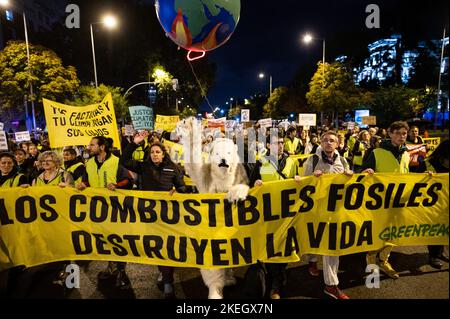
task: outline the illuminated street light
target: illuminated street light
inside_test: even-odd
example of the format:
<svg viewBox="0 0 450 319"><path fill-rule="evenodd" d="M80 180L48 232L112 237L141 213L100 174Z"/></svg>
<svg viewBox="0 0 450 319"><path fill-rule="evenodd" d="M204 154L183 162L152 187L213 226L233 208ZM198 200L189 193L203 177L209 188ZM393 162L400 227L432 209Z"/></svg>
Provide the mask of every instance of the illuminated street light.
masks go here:
<svg viewBox="0 0 450 319"><path fill-rule="evenodd" d="M106 15L101 22L98 22L90 23L90 28L91 40L93 59L94 73L95 85L97 93L98 93L98 85L97 74L96 63L95 50L94 41L93 30L92 26L96 24L101 24L105 25L108 29L112 29L116 27L117 25L117 21L115 17L111 15Z"/></svg>
<svg viewBox="0 0 450 319"><path fill-rule="evenodd" d="M272 92L272 77L273 76L269 75L269 97L271 96ZM265 74L263 73L259 73L259 78L261 79L265 78Z"/></svg>

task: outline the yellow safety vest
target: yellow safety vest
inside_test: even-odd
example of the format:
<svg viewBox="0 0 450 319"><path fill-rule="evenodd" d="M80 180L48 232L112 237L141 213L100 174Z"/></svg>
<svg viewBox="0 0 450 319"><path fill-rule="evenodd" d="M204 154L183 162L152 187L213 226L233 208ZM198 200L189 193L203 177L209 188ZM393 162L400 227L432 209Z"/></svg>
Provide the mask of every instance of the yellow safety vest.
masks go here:
<svg viewBox="0 0 450 319"><path fill-rule="evenodd" d="M77 168L85 164L82 164L84 163L79 162L75 164L69 167L70 168L65 168L67 172L71 173L72 175L72 177L74 173ZM82 176L80 176L77 180L73 181L76 183L74 184L79 184L82 180Z"/></svg>
<svg viewBox="0 0 450 319"><path fill-rule="evenodd" d="M386 150L382 148L378 148L373 150L374 154L376 163L375 172L396 173L409 173L409 166L410 158L408 152L403 152L400 163L389 150Z"/></svg>
<svg viewBox="0 0 450 319"><path fill-rule="evenodd" d="M35 185L33 186L57 186L60 182L64 181L64 175L65 171L61 169L59 169L58 174L51 180L47 183L46 184L42 178L41 179L42 174L38 176L35 180Z"/></svg>
<svg viewBox="0 0 450 319"><path fill-rule="evenodd" d="M260 169L261 180L264 182L280 180L281 180L285 179L279 174L277 170L271 162L267 160L263 160L262 165ZM286 164L282 171L282 173L285 177L286 178L292 178L294 177L296 172L296 168L295 161L290 158L286 158Z"/></svg>
<svg viewBox="0 0 450 319"><path fill-rule="evenodd" d="M119 165L119 158L118 158L112 154L102 165L99 170L94 157L89 160L86 165L86 169L88 176L88 180L91 187L104 187L106 188L108 184L112 183L113 184L117 184L117 173Z"/></svg>
<svg viewBox="0 0 450 319"><path fill-rule="evenodd" d="M297 149L300 142L301 141L297 138L295 136L293 142L290 138L286 137L284 140L285 144L284 147L286 152L290 152L295 153Z"/></svg>
<svg viewBox="0 0 450 319"><path fill-rule="evenodd" d="M365 154L365 148L363 144L363 143L360 142L358 151L362 152L361 153L361 155L355 155L354 153L353 160L353 164L356 165L361 166L363 162L364 152Z"/></svg>
<svg viewBox="0 0 450 319"><path fill-rule="evenodd" d="M144 161L145 151L144 151L148 144L147 140L144 140L144 146L140 146L134 150L133 154L132 155L133 160L140 161L138 162L142 162Z"/></svg>
<svg viewBox="0 0 450 319"><path fill-rule="evenodd" d="M347 145L350 151L352 150L356 142L356 138L354 136L350 136L347 142Z"/></svg>
<svg viewBox="0 0 450 319"><path fill-rule="evenodd" d="M14 176L6 180L1 186L1 188L7 188L18 187L19 185L19 181L21 176L23 176L24 175L19 173Z"/></svg>

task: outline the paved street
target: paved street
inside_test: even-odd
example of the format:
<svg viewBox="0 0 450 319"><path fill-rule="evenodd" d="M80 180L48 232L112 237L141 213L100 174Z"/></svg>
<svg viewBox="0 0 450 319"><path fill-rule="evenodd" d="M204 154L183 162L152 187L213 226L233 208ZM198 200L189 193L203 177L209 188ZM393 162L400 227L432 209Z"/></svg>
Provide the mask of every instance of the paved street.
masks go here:
<svg viewBox="0 0 450 319"><path fill-rule="evenodd" d="M359 254L341 257L340 268L340 287L353 299L449 299L449 277L448 264L444 263L444 268L440 270L435 270L428 265L428 258L426 246L417 246L413 247L395 247L390 259L395 269L401 273L401 277L397 280L390 279L382 275L379 289L367 289L364 283L365 254ZM134 264L127 264L127 272L131 281L131 289L123 290L114 290L108 282L103 282L98 288L97 281L97 273L106 268L107 262L78 262L82 269L80 289L67 290L65 294L59 286L50 284L51 279L55 272L45 272L33 279L32 289L26 295L31 298L101 299L159 299L164 297L155 284L157 273L157 266ZM284 298L293 299L323 299L329 298L322 293L323 286L323 277L313 278L308 274L306 262L297 262L289 265L287 273L287 285L283 294ZM199 270L190 268L177 268L175 272L175 286L176 294L179 299L206 299L208 292L202 281ZM238 284L224 289L225 298L232 299L244 299L243 288L246 267L234 269ZM319 269L321 264L319 258Z"/></svg>

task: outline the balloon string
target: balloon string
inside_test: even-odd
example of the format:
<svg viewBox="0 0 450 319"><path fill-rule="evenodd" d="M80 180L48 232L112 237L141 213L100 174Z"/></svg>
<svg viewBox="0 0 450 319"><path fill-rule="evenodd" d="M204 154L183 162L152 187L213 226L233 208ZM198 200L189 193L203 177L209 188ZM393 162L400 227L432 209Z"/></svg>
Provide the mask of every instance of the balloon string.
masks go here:
<svg viewBox="0 0 450 319"><path fill-rule="evenodd" d="M191 68L193 74L196 80L199 87L200 87L201 95L203 97L206 99L207 103L211 109L211 110L214 114L214 108L212 107L206 94L206 90L203 87L199 79L198 78L197 74L196 74L193 66L191 62L192 61L188 59L188 62Z"/></svg>

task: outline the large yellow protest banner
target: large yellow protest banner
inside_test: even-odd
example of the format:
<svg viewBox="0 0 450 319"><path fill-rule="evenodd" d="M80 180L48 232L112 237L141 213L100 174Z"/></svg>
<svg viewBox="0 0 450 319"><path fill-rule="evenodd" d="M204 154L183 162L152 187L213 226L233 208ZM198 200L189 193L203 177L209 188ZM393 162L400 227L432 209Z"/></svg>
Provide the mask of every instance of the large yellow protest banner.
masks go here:
<svg viewBox="0 0 450 319"><path fill-rule="evenodd" d="M319 177L303 177L300 183L290 180L272 182L253 188L245 201L233 205L226 201L223 194L177 194L170 196L165 192L127 191L89 188L83 191L53 186L5 189L0 191L0 269L21 265L31 266L55 261L70 260L111 260L149 264L206 268L229 267L251 264L259 260L265 262L297 262L301 255L309 253L336 256L379 249L387 244L400 245L448 245L449 225L448 199L449 195L449 174L384 174L347 176L332 174Z"/></svg>
<svg viewBox="0 0 450 319"><path fill-rule="evenodd" d="M49 141L52 148L79 145L88 145L93 137L98 136L103 136L112 138L114 143L113 146L120 149L120 142L117 125L111 92L99 103L86 106L71 106L44 99L43 100L46 121L48 129Z"/></svg>
<svg viewBox="0 0 450 319"><path fill-rule="evenodd" d="M170 116L156 115L155 124L155 130L158 130L171 132L175 129L177 124L180 120L178 115L176 116Z"/></svg>

